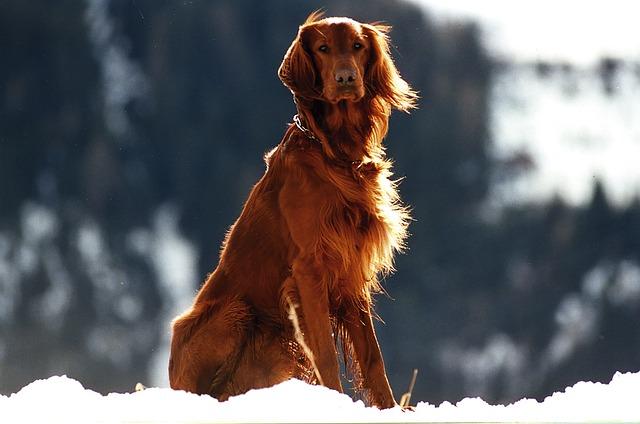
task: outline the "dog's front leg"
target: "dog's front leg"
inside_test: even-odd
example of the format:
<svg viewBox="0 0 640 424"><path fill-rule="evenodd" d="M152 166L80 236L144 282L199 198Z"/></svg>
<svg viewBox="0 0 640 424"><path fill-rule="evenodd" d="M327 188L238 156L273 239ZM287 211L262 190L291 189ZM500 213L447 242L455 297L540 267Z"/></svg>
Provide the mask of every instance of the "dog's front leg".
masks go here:
<svg viewBox="0 0 640 424"><path fill-rule="evenodd" d="M319 266L311 259L301 259L294 262L292 276L297 290L299 305L295 312L300 318L304 342L308 351L309 359L314 367L321 384L329 388L342 392L342 387L339 375L339 366L329 313L329 302L326 284L323 280Z"/></svg>
<svg viewBox="0 0 640 424"><path fill-rule="evenodd" d="M303 340L309 352L307 354L314 367L321 384L335 390L342 391L337 354L329 312L328 274L327 265L322 263L322 228L327 226L328 195L332 193L326 183L311 176L306 168L301 168L293 155L289 160L291 168L286 173L291 176L286 179L279 194L279 206L291 239L290 254L291 277L298 299L296 313L300 319Z"/></svg>
<svg viewBox="0 0 640 424"><path fill-rule="evenodd" d="M364 388L368 390L368 397L372 404L382 409L397 406L387 377L383 360L373 324L370 308L366 305L366 310L363 310L358 307L353 307L345 318L345 324L361 373L363 379L362 384Z"/></svg>

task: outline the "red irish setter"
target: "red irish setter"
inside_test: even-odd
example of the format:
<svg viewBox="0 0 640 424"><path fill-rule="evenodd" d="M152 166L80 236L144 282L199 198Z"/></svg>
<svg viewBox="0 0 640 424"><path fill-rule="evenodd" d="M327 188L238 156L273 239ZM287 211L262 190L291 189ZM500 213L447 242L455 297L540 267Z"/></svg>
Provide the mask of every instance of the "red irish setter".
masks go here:
<svg viewBox="0 0 640 424"><path fill-rule="evenodd" d="M298 112L279 145L266 155L266 172L252 190L239 218L229 231L223 245L218 266L202 286L191 308L174 321L169 372L171 387L223 399L257 388L267 387L294 377L342 391L336 346L341 346L364 396L375 406L386 409L396 405L385 370L372 319L372 294L380 290L378 276L392 270L394 253L402 249L409 217L398 196L382 143L392 108L411 110L417 97L398 72L390 56L386 26L360 23L347 18L322 18L321 13L313 13L300 28L279 69L279 78L293 93Z"/></svg>

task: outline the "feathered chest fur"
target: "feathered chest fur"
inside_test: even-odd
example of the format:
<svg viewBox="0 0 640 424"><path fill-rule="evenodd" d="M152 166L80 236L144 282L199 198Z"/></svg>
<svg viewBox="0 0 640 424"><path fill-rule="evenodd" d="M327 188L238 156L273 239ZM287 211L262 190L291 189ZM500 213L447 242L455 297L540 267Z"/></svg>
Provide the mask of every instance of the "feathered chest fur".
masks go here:
<svg viewBox="0 0 640 424"><path fill-rule="evenodd" d="M315 224L314 252L318 262L322 267L327 289L339 299L348 299L359 302L370 301L371 294L380 290L378 275L393 271L393 258L395 253L403 249L409 217L407 210L400 202L395 182L391 178L390 162L382 157L373 160L345 162L327 159L319 148L310 144L308 140L300 138L287 147L286 157L290 167L296 168L299 172L288 174L297 176L299 185L307 187L298 202L311 204L313 216L305 218Z"/></svg>

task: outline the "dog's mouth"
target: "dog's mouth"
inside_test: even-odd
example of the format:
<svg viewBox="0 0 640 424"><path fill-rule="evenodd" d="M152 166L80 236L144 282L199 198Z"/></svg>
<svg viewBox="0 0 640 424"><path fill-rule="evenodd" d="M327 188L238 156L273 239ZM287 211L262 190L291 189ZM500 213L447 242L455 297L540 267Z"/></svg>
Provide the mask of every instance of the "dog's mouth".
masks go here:
<svg viewBox="0 0 640 424"><path fill-rule="evenodd" d="M334 87L330 90L325 90L324 94L324 98L329 102L334 104L344 100L353 102L357 102L361 100L364 96L364 89L361 84L357 86L341 87Z"/></svg>

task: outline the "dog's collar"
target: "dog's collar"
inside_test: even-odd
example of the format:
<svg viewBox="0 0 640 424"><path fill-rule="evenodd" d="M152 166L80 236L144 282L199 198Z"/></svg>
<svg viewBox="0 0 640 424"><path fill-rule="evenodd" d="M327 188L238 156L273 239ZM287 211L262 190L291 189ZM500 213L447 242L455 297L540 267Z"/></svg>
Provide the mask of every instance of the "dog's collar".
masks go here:
<svg viewBox="0 0 640 424"><path fill-rule="evenodd" d="M295 116L294 114L293 120L296 126L306 137L315 142L320 143L321 143L320 139L317 138L314 133L303 124L302 120L299 115L300 114L296 114Z"/></svg>
<svg viewBox="0 0 640 424"><path fill-rule="evenodd" d="M350 169L353 174L355 179L358 180L362 178L361 169L363 162L360 160L350 161L352 160L341 160L335 159L331 162L340 167ZM310 140L319 144L323 142L308 128L304 124L301 117L297 113L293 118L294 123L299 130Z"/></svg>

